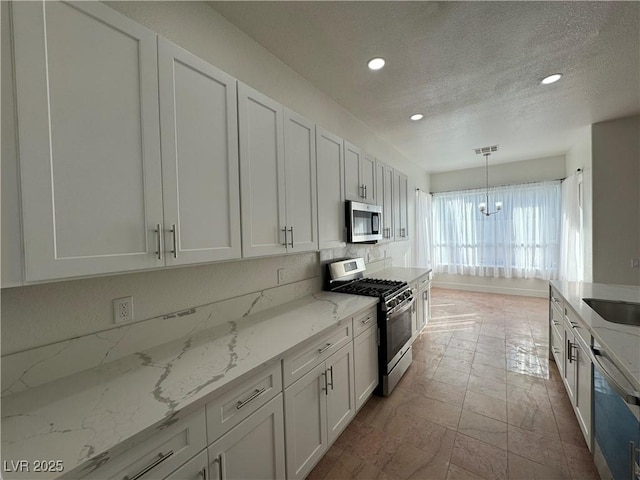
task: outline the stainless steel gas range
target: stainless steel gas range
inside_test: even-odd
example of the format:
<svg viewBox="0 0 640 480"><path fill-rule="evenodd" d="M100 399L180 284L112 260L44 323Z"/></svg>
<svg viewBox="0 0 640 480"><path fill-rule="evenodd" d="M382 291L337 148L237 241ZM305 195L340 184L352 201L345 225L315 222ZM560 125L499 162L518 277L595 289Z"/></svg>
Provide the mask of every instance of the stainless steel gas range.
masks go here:
<svg viewBox="0 0 640 480"><path fill-rule="evenodd" d="M406 282L369 278L364 278L365 264L363 258L356 258L335 261L326 265L325 289L334 292L379 297L377 321L378 327L378 358L379 384L375 391L377 395L386 396L390 394L412 362L412 354L411 343L413 317L416 313L415 297L411 288Z"/></svg>

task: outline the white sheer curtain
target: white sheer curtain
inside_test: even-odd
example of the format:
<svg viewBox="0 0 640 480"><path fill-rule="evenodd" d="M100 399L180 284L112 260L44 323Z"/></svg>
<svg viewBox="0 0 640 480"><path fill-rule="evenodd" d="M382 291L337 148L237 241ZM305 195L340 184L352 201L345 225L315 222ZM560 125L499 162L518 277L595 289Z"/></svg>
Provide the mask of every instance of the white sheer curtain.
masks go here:
<svg viewBox="0 0 640 480"><path fill-rule="evenodd" d="M562 193L562 217L559 279L569 281L582 281L584 277L583 272L583 248L581 230L581 221L580 192L581 174L572 174L563 181L561 189Z"/></svg>
<svg viewBox="0 0 640 480"><path fill-rule="evenodd" d="M432 268L432 257L431 226L431 212L432 208L431 195L416 189L416 206L415 210L416 214L416 233L415 238L416 266L424 268Z"/></svg>
<svg viewBox="0 0 640 480"><path fill-rule="evenodd" d="M495 201L502 201L502 211L489 217L480 213L478 205L485 201L486 189L480 189L433 194L433 268L436 273L458 274L512 278L538 278L546 280L558 278L561 202L560 181L552 181L490 188L488 209L493 211Z"/></svg>

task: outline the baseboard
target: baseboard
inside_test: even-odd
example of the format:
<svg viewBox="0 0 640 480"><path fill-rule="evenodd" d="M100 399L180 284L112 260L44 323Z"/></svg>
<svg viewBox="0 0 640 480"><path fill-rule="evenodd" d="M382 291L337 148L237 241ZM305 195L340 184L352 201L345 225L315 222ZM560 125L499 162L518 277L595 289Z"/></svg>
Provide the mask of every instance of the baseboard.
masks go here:
<svg viewBox="0 0 640 480"><path fill-rule="evenodd" d="M548 297L548 290L540 290L530 289L514 288L482 285L446 282L439 282L434 280L431 284L432 287L476 292L487 293L491 293L511 295L535 297L544 298Z"/></svg>

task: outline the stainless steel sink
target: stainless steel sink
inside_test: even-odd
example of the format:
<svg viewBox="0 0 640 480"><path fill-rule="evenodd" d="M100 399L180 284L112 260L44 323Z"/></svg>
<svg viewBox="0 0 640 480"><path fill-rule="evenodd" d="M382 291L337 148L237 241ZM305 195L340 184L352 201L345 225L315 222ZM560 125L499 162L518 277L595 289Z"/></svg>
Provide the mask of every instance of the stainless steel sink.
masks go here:
<svg viewBox="0 0 640 480"><path fill-rule="evenodd" d="M611 322L622 324L640 326L640 303L587 298L582 300L586 303L604 319Z"/></svg>

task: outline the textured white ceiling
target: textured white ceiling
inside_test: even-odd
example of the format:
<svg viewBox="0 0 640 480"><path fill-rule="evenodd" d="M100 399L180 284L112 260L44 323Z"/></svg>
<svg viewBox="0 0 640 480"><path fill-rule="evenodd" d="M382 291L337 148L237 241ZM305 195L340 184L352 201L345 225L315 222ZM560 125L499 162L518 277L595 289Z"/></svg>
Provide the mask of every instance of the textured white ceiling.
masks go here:
<svg viewBox="0 0 640 480"><path fill-rule="evenodd" d="M431 172L478 166L484 160L471 149L499 143L500 148L490 159L495 164L565 153L571 146L578 127L640 112L640 2L421 2L385 1L245 2L209 2L213 8L376 131L383 138L409 158ZM366 68L367 59L381 55L388 61L384 69L373 73ZM538 80L556 71L565 74L560 82L544 87ZM409 116L417 111L425 114L423 121L409 122Z"/></svg>

